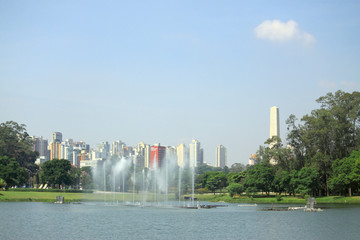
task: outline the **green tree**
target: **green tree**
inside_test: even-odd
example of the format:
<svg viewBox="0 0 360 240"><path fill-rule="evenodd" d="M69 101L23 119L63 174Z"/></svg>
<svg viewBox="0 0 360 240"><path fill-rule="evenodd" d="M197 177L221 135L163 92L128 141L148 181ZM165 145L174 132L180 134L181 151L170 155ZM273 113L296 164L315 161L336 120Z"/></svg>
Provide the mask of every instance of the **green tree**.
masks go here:
<svg viewBox="0 0 360 240"><path fill-rule="evenodd" d="M246 172L237 172L239 173L234 172L230 172L227 176L227 179L228 183L243 183L247 175L246 176Z"/></svg>
<svg viewBox="0 0 360 240"><path fill-rule="evenodd" d="M6 188L11 187L24 185L27 181L29 176L28 175L27 171L22 167L20 165L14 158L10 158L6 156L0 156L0 178L4 180L6 183Z"/></svg>
<svg viewBox="0 0 360 240"><path fill-rule="evenodd" d="M94 185L92 172L91 167L87 166L86 167L82 167L81 170L80 183L83 189L90 189L94 188Z"/></svg>
<svg viewBox="0 0 360 240"><path fill-rule="evenodd" d="M269 163L265 162L254 165L247 170L247 177L245 181L245 186L248 187L253 187L264 192L268 195L270 194L270 191L272 187L272 183L274 178L275 172L274 174L274 169Z"/></svg>
<svg viewBox="0 0 360 240"><path fill-rule="evenodd" d="M81 178L82 174L81 169L77 168L73 166L71 166L70 171L70 181L73 186L77 189L79 189Z"/></svg>
<svg viewBox="0 0 360 240"><path fill-rule="evenodd" d="M19 164L27 169L32 172L37 170L35 163L37 155L33 150L32 146L32 140L26 131L26 125L17 123L13 121L9 121L0 124L0 156L7 156L10 158L14 158Z"/></svg>
<svg viewBox="0 0 360 240"><path fill-rule="evenodd" d="M204 179L205 181L205 188L210 191L214 193L215 196L215 194L216 190L221 189L227 186L227 178L225 173L223 172L206 172L205 175Z"/></svg>
<svg viewBox="0 0 360 240"><path fill-rule="evenodd" d="M321 104L321 108L312 111L311 114L303 116L301 120L302 124L297 124L297 118L292 114L287 121L289 133L287 139L289 143L293 148L294 156L294 163L292 169L300 170L304 167L310 166L318 171L318 186L320 190L320 194L330 194L329 187L329 180L333 170L332 166L335 159L347 157L354 148L359 145L360 137L359 131L360 119L360 92L346 93L338 90L335 94L329 93L325 96L318 98L317 102ZM297 191L300 191L299 187L304 186L299 182L299 178L295 176L292 180L292 185L296 187Z"/></svg>
<svg viewBox="0 0 360 240"><path fill-rule="evenodd" d="M291 178L289 172L285 171L282 171L281 169L276 172L273 182L273 188L274 192L278 192L280 194L283 192L290 192L290 182Z"/></svg>
<svg viewBox="0 0 360 240"><path fill-rule="evenodd" d="M289 131L288 138L289 144L294 147L296 169L299 170L307 165L316 168L319 173L319 185L322 193L329 195L329 179L332 173L332 164L337 159L342 159L348 157L352 151L356 149L360 144L360 92L347 93L340 91L334 93L329 93L325 96L318 98L317 102L321 104L321 108L312 111L311 114L303 116L301 119L302 124L296 124L296 117L291 115L287 121Z"/></svg>
<svg viewBox="0 0 360 240"><path fill-rule="evenodd" d="M332 189L343 194L348 191L349 196L352 196L352 189L358 189L360 185L360 150L357 151L353 151L351 155L348 158L338 159L334 162L332 166L333 170L333 174L330 180L330 185Z"/></svg>
<svg viewBox="0 0 360 240"><path fill-rule="evenodd" d="M5 180L1 178L0 179L0 190L6 188L7 185Z"/></svg>
<svg viewBox="0 0 360 240"><path fill-rule="evenodd" d="M307 194L311 195L315 195L313 193L315 192L318 186L318 181L317 183L318 177L318 173L316 170L316 169L309 167L304 167L297 173L298 183L298 187L297 185L296 191L302 194L303 195Z"/></svg>
<svg viewBox="0 0 360 240"><path fill-rule="evenodd" d="M233 164L232 164L229 170L231 171L229 172L234 172L236 173L241 172L245 170L246 170L246 166L244 164L240 163L235 163Z"/></svg>
<svg viewBox="0 0 360 240"><path fill-rule="evenodd" d="M232 197L236 194L240 194L239 195L243 192L244 192L244 186L242 184L236 183L233 182L232 184L231 182L227 188L230 196Z"/></svg>
<svg viewBox="0 0 360 240"><path fill-rule="evenodd" d="M72 166L71 165L69 161L64 159L53 159L42 164L40 172L40 182L44 184L45 183L53 185L51 186L58 185L70 185L73 183L73 179L71 177L70 171Z"/></svg>

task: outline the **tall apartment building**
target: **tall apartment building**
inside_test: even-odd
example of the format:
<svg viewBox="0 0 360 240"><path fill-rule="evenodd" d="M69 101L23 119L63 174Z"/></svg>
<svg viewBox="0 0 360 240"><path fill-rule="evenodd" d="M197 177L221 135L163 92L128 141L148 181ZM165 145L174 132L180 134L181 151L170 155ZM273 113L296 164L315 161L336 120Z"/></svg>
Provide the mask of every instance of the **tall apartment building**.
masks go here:
<svg viewBox="0 0 360 240"><path fill-rule="evenodd" d="M189 166L192 167L197 167L203 164L203 150L202 148L201 150L200 143L198 140L194 139L189 145Z"/></svg>
<svg viewBox="0 0 360 240"><path fill-rule="evenodd" d="M62 142L62 133L60 132L53 132L51 142Z"/></svg>
<svg viewBox="0 0 360 240"><path fill-rule="evenodd" d="M135 153L136 157L136 161L135 162L137 166L149 168L151 155L150 147L151 146L144 143L145 142L141 142L137 145Z"/></svg>
<svg viewBox="0 0 360 240"><path fill-rule="evenodd" d="M45 139L44 140L42 136L38 137L32 136L33 144L33 151L37 151L39 153L39 157L43 157L44 159L49 160L48 142L49 141Z"/></svg>
<svg viewBox="0 0 360 240"><path fill-rule="evenodd" d="M65 159L70 161L72 164L73 156L73 140L71 139L67 139L61 143L61 153L60 155L61 159Z"/></svg>
<svg viewBox="0 0 360 240"><path fill-rule="evenodd" d="M120 140L117 140L112 143L111 155L118 155L116 156L121 157L122 150L125 146L126 148L126 144Z"/></svg>
<svg viewBox="0 0 360 240"><path fill-rule="evenodd" d="M227 150L223 145L219 145L216 149L216 167L224 168L227 164Z"/></svg>
<svg viewBox="0 0 360 240"><path fill-rule="evenodd" d="M159 145L161 144L156 144L153 146L151 146L151 160L150 165L151 169L154 169L155 165L157 168L161 168L164 164L165 157L166 151L166 147L162 146Z"/></svg>
<svg viewBox="0 0 360 240"><path fill-rule="evenodd" d="M99 158L102 158L104 160L108 159L110 156L110 146L108 142L106 141L104 142L102 142L97 145L97 151L99 155Z"/></svg>
<svg viewBox="0 0 360 240"><path fill-rule="evenodd" d="M52 140L50 146L50 160L55 159L61 159L61 147L62 137L62 133L58 132L54 132L52 135Z"/></svg>
<svg viewBox="0 0 360 240"><path fill-rule="evenodd" d="M189 150L186 146L185 144L179 144L177 147L177 158L178 166L181 167L185 167L185 168L189 167Z"/></svg>

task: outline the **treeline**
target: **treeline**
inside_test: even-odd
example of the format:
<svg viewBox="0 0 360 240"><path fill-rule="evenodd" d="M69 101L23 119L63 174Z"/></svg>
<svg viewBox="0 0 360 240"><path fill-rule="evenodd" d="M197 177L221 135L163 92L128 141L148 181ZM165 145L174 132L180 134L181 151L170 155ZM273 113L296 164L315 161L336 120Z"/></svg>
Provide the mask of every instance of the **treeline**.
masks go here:
<svg viewBox="0 0 360 240"><path fill-rule="evenodd" d="M47 184L53 188L68 187L77 188L81 187L87 189L92 188L92 180L90 167L79 169L71 165L69 161L54 159L55 160L45 162L40 168L35 163L38 153L33 151L33 144L32 140L26 131L24 123L20 125L17 123L12 121L8 121L0 124L0 189L4 188L8 189L15 186L20 187L25 186L30 187L41 184Z"/></svg>
<svg viewBox="0 0 360 240"><path fill-rule="evenodd" d="M211 191L227 186L231 195L245 191L249 194L256 192L263 192L267 194L271 192L290 194L307 194L316 196L333 195L352 195L359 192L360 176L360 92L347 93L340 90L335 93L330 93L316 100L321 106L298 120L294 115L290 115L286 122L288 127L287 146L283 145L281 139L276 137L267 140L264 146L260 146L257 155L257 164L240 173L234 174L229 174L209 172L202 175L198 183L200 187L204 187Z"/></svg>

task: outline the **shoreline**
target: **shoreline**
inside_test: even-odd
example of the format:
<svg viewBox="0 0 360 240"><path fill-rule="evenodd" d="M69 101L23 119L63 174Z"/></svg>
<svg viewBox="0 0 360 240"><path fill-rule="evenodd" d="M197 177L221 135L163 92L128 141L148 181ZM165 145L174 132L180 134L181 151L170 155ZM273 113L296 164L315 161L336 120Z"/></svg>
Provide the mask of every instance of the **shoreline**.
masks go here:
<svg viewBox="0 0 360 240"><path fill-rule="evenodd" d="M66 202L86 202L107 201L105 202L117 201L121 202L126 201L141 201L143 194L121 193L98 192L92 193L78 193L56 192L31 192L23 191L19 192L15 191L0 191L0 202L55 202L56 196L60 195L64 197ZM199 201L216 202L233 203L266 204L306 204L306 199L298 197L287 196L283 196L280 202L274 196L266 197L253 197L241 196L237 198L232 198L226 194L215 195L209 194L196 194L195 196ZM319 204L360 204L360 196L345 197L341 196L328 196L323 197L316 197L316 202ZM170 201L178 201L172 193L166 198L160 195L157 200L161 201L166 199ZM151 195L147 195L150 202L151 202Z"/></svg>

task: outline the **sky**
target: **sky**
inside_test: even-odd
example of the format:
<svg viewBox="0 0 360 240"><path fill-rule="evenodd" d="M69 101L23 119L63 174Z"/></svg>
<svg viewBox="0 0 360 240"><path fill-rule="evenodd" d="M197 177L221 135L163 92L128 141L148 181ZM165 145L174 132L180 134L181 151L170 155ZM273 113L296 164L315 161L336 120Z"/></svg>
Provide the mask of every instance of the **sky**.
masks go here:
<svg viewBox="0 0 360 240"><path fill-rule="evenodd" d="M204 161L215 164L216 147L221 144L227 148L229 167L234 163L247 164L249 158L269 137L270 107L279 106L281 137L286 144L287 128L285 121L291 113L300 118L321 106L315 102L319 97L338 90L349 92L360 91L360 1L352 1L172 1L10 1L0 0L0 122L13 121L26 125L27 132L31 135L43 137L50 140L52 132L62 132L64 139L68 138L89 143L93 147L103 141L113 142L118 139L133 147L141 141L151 145L157 143L171 147L197 139L204 150Z"/></svg>

